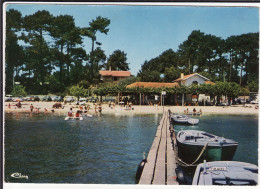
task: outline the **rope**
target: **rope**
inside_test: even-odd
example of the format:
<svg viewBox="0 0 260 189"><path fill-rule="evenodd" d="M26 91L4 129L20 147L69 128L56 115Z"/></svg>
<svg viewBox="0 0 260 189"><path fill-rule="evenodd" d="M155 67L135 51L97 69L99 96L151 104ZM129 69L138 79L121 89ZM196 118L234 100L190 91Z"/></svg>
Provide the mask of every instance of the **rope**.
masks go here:
<svg viewBox="0 0 260 189"><path fill-rule="evenodd" d="M208 141L204 146L196 160L190 164L185 163L185 162L180 159L178 159L180 162L184 164L184 166L196 166L194 164L197 162L206 149L208 145L208 143L211 141Z"/></svg>

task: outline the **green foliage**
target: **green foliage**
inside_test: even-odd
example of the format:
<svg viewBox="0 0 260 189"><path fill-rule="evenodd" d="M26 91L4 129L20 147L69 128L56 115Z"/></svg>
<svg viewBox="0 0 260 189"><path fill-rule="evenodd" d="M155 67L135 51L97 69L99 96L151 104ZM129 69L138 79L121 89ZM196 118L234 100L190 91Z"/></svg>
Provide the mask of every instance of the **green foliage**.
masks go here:
<svg viewBox="0 0 260 189"><path fill-rule="evenodd" d="M138 77L130 76L130 77L123 79L118 82L118 85L124 85L125 86L139 81L139 78Z"/></svg>
<svg viewBox="0 0 260 189"><path fill-rule="evenodd" d="M240 96L248 96L250 91L246 88L242 88L241 86L239 93Z"/></svg>
<svg viewBox="0 0 260 189"><path fill-rule="evenodd" d="M20 85L15 85L13 88L12 92L10 93L14 96L26 96L27 94L24 86Z"/></svg>
<svg viewBox="0 0 260 189"><path fill-rule="evenodd" d="M78 83L79 86L84 88L87 89L90 87L90 82L86 80L83 80Z"/></svg>
<svg viewBox="0 0 260 189"><path fill-rule="evenodd" d="M179 69L175 69L177 68L172 66L168 68L165 68L164 79L165 82L172 82L180 77L181 73L184 73Z"/></svg>
<svg viewBox="0 0 260 189"><path fill-rule="evenodd" d="M110 25L110 21L108 18L104 18L100 16L99 15L96 19L89 23L90 26L85 28L82 28L81 31L81 35L89 37L92 41L92 45L90 57L90 79L92 83L94 76L94 67L97 61L95 55L98 54L94 52L95 50L95 46L94 48L95 43L95 41L97 45L101 45L101 43L96 41L96 33L98 32L103 33L107 35L107 34L109 30L108 26Z"/></svg>
<svg viewBox="0 0 260 189"><path fill-rule="evenodd" d="M118 70L125 71L129 70L129 63L127 63L127 54L123 52L125 51L115 50L117 51L115 51L109 56L107 64L104 64L104 66L107 70L111 68L111 70Z"/></svg>
<svg viewBox="0 0 260 189"><path fill-rule="evenodd" d="M61 92L61 93L65 91L65 87L64 83L60 82L54 75L50 75L46 80L49 84L48 83L48 88L50 93L55 94Z"/></svg>
<svg viewBox="0 0 260 189"><path fill-rule="evenodd" d="M152 71L146 70L148 71L144 71L140 73L139 71L138 76L139 77L140 77L142 82L160 82L161 80L160 76L160 72L156 71Z"/></svg>
<svg viewBox="0 0 260 189"><path fill-rule="evenodd" d="M75 96L79 99L80 96L87 96L88 94L88 90L83 88L81 85L81 87L77 85L75 86L68 87L70 88L68 90L70 95Z"/></svg>
<svg viewBox="0 0 260 189"><path fill-rule="evenodd" d="M129 70L129 65L126 52L119 50L114 51L107 60L107 56L101 47L102 43L97 40L98 33L107 35L109 31L110 19L99 16L92 20L89 25L83 28L77 27L73 17L69 15L61 15L53 16L47 10L38 11L33 14L24 16L17 10L11 9L6 12L6 54L5 58L6 92L9 93L12 91L13 75L16 81L20 81L23 86L26 86L28 92L35 93L63 93L66 86L77 85L87 88L91 85L95 84L102 88L106 88L105 83L100 84L99 75L99 70L104 66L107 70L110 67L115 70ZM237 97L238 93L237 85L231 82L239 83L240 86L247 87L251 91L258 92L259 62L259 33L249 33L235 36L231 36L224 40L219 37L204 33L198 30L193 30L185 41L180 44L176 52L171 49L166 50L156 57L143 63L136 79L132 78L128 80L119 82L120 87L109 88L108 93L115 93L123 90L122 86L129 84L135 81L158 82L171 82L180 77L180 73L188 74L197 72L215 82L220 82L229 81L230 84L222 83L218 83L214 86L209 85L193 86L188 89L184 87L164 89L173 94L185 92L198 93L204 92L213 96L223 94ZM124 89L132 92L154 92L159 93L161 89ZM91 44L87 44L84 46L91 46L91 51L87 52L82 44L84 35L91 40ZM18 44L18 40L24 41L23 46ZM101 94L106 93L101 91L96 93ZM164 78L159 77L164 74ZM49 85L44 83L49 82Z"/></svg>
<svg viewBox="0 0 260 189"><path fill-rule="evenodd" d="M259 86L258 82L254 81L250 82L248 86L251 93L252 92L258 92L259 88Z"/></svg>

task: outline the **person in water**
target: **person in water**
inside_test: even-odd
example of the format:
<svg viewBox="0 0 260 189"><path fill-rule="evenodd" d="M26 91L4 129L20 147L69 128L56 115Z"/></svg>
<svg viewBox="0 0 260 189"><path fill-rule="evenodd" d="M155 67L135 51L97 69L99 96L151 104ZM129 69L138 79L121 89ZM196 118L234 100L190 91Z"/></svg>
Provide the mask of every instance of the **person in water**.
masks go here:
<svg viewBox="0 0 260 189"><path fill-rule="evenodd" d="M68 116L71 117L73 116L73 112L71 107L68 113Z"/></svg>
<svg viewBox="0 0 260 189"><path fill-rule="evenodd" d="M32 113L33 109L34 108L32 104L31 103L30 109Z"/></svg>
<svg viewBox="0 0 260 189"><path fill-rule="evenodd" d="M99 113L103 112L102 111L102 107L101 102L98 108Z"/></svg>
<svg viewBox="0 0 260 189"><path fill-rule="evenodd" d="M76 113L76 117L80 117L80 112L79 109Z"/></svg>

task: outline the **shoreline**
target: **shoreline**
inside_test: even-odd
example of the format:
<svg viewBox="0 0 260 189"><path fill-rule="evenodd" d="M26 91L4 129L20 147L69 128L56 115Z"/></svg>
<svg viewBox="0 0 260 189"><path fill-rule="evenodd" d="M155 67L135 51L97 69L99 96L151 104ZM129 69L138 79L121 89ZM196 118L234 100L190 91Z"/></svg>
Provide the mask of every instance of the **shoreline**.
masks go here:
<svg viewBox="0 0 260 189"><path fill-rule="evenodd" d="M197 111L202 110L202 115L250 115L259 116L259 109L255 109L256 105L248 104L244 106L242 105L229 106L225 107L221 106L163 106L157 106L159 107L148 105L133 105L131 110L125 110L125 108L117 105L112 109L106 104L102 104L102 114L119 114L117 113L124 114L161 114L169 109L174 113L179 113L183 114L185 110L189 109L189 113L195 108ZM80 110L80 106L73 103L68 103L66 104L62 103L63 109L56 109L51 107L56 103L54 102L21 102L22 106L20 109L16 107L17 102L6 102L4 104L4 113L13 113L24 112L31 113L30 106L32 104L34 108L33 111L35 113L45 113L62 114L66 115L71 107L74 113L78 110ZM90 105L90 109L88 113L94 115L96 114L94 109L95 105L92 103L86 103L86 105ZM10 108L8 107L9 103L10 103ZM84 106L82 106L82 107L84 111ZM39 112L36 110L39 109ZM54 112L51 111L54 110Z"/></svg>

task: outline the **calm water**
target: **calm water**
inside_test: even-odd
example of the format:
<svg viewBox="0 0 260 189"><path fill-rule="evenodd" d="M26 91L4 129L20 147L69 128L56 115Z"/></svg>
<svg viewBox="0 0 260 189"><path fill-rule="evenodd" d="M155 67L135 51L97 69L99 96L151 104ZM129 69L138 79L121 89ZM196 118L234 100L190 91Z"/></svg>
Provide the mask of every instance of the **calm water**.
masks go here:
<svg viewBox="0 0 260 189"><path fill-rule="evenodd" d="M40 114L17 114L7 113L5 119L5 182L12 182L51 183L79 183L112 184L135 184L135 174L139 163L142 159L142 152L148 153L153 141L157 126L160 120L160 116L156 115L123 116L107 115L103 115L100 117L87 118L82 121L64 121L64 116L59 116ZM207 131L220 136L233 139L239 142L239 146L235 155L234 160L250 162L257 165L258 157L258 117L254 116L201 116L199 125L190 127L184 126L176 126L175 130L188 129L197 129ZM16 171L29 176L29 180L23 179L14 179L9 176Z"/></svg>

